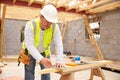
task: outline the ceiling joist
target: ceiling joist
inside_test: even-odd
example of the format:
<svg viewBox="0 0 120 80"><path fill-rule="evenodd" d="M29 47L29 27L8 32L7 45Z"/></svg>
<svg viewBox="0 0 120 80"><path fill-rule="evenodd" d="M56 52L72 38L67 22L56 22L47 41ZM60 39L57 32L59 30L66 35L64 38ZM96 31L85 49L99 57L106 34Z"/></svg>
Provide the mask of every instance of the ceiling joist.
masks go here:
<svg viewBox="0 0 120 80"><path fill-rule="evenodd" d="M76 2L74 5L70 6L68 6L66 10L69 11L67 10L75 9L79 9L81 5L82 6L84 4L89 2L90 1L92 0L88 0L80 1L79 0L77 1Z"/></svg>
<svg viewBox="0 0 120 80"><path fill-rule="evenodd" d="M96 6L104 4L109 2L113 0L102 0L97 2L93 4L92 4L87 7L83 8L80 8L76 11L79 12L84 10L88 10L95 7Z"/></svg>
<svg viewBox="0 0 120 80"><path fill-rule="evenodd" d="M17 0L13 0L13 5L16 1Z"/></svg>
<svg viewBox="0 0 120 80"><path fill-rule="evenodd" d="M33 0L29 0L28 5L29 6L35 1Z"/></svg>
<svg viewBox="0 0 120 80"><path fill-rule="evenodd" d="M81 15L82 14L93 14L100 13L112 10L115 10L116 8L120 8L120 2L119 2L120 0L1 0L0 2L3 4L7 4L8 8L7 9L6 17L8 18L12 18L12 17L16 19L21 19L28 20L34 18L39 14L39 10L46 4L51 3L56 7L59 13L62 12L66 12L73 13ZM37 10L38 8L38 12ZM29 12L29 16L28 14ZM30 9L27 9L28 8ZM29 11L30 10L32 11ZM24 11L26 12L23 12ZM27 17L24 17L25 16Z"/></svg>
<svg viewBox="0 0 120 80"><path fill-rule="evenodd" d="M93 14L103 12L111 10L118 8L120 8L120 1L115 1L117 2L113 2L109 4L104 5L100 7L89 10L87 13L92 13ZM114 7L113 8L113 6L114 6Z"/></svg>

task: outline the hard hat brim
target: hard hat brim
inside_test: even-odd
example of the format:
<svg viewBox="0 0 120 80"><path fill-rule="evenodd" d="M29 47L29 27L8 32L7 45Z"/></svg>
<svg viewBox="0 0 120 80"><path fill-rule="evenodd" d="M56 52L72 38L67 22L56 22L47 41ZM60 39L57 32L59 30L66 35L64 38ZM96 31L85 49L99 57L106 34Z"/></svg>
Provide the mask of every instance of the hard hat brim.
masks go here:
<svg viewBox="0 0 120 80"><path fill-rule="evenodd" d="M53 23L57 23L58 22L57 18L55 19L50 19L45 17L46 20Z"/></svg>
<svg viewBox="0 0 120 80"><path fill-rule="evenodd" d="M51 17L51 19L44 15L45 14L41 11L40 10L40 14L44 16L46 20L53 23L57 23L58 21L58 19L57 18L53 19Z"/></svg>

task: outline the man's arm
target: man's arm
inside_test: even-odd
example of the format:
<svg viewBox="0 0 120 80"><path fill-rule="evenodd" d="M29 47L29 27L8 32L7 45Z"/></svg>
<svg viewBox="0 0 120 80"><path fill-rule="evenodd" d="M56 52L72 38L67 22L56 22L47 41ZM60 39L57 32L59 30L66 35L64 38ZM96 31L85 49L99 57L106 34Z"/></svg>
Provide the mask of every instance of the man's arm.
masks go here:
<svg viewBox="0 0 120 80"><path fill-rule="evenodd" d="M28 50L34 59L36 59L37 62L40 62L43 57L39 52L34 45L34 34L32 30L30 29L30 25L31 24L27 23L25 29L25 43Z"/></svg>
<svg viewBox="0 0 120 80"><path fill-rule="evenodd" d="M42 64L47 68L51 67L52 66L51 62L48 58L44 58L39 52L34 45L34 34L30 28L30 24L27 23L25 29L25 40L26 46L31 55L35 60L36 58L36 61L40 64L41 63Z"/></svg>
<svg viewBox="0 0 120 80"><path fill-rule="evenodd" d="M57 53L56 57L57 55L57 61L56 59L57 63L63 63L63 47L62 38L58 24L57 24L56 28L57 26L56 32L57 33L55 33L53 38L56 51L56 55Z"/></svg>

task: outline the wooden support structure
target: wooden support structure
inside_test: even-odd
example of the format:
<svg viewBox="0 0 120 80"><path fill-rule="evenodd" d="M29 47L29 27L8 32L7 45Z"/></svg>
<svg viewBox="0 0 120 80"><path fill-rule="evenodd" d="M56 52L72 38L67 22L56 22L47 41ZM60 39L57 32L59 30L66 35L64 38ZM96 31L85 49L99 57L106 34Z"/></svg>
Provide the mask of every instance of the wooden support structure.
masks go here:
<svg viewBox="0 0 120 80"><path fill-rule="evenodd" d="M15 4L16 0L13 0L13 4Z"/></svg>
<svg viewBox="0 0 120 80"><path fill-rule="evenodd" d="M91 41L93 45L96 50L96 52L98 60L103 60L104 58L100 49L95 38L91 28L90 27L88 17L85 15L83 16L84 18L85 25L89 34L90 38ZM102 78L102 80L105 80L104 74L103 73L101 69L102 68L94 68L96 69L91 69L91 73L90 77L91 75L90 80L93 80L93 76L96 75Z"/></svg>
<svg viewBox="0 0 120 80"><path fill-rule="evenodd" d="M52 68L40 70L39 74L53 73L53 72L61 74L60 80L74 80L74 72L80 71L84 70L91 69L91 74L94 75L98 76L102 78L102 80L106 80L105 79L104 75L101 69L101 66L104 66L110 63L111 63L111 61L103 60L99 61L92 61L92 62L80 65L77 66L67 67L63 69L58 69ZM93 76L90 76L90 80L93 80Z"/></svg>
<svg viewBox="0 0 120 80"><path fill-rule="evenodd" d="M6 10L6 5L3 5L2 14L1 18L2 17L1 21L0 30L0 59L2 59L2 51L3 41L4 29L4 23Z"/></svg>
<svg viewBox="0 0 120 80"><path fill-rule="evenodd" d="M62 26L64 27L63 29L62 38L62 42L64 40L64 36L67 28L67 23L65 22L66 23Z"/></svg>
<svg viewBox="0 0 120 80"><path fill-rule="evenodd" d="M74 80L74 73L67 73L69 74L65 74L60 77L60 80Z"/></svg>
<svg viewBox="0 0 120 80"><path fill-rule="evenodd" d="M28 5L29 6L35 1L33 0L29 0Z"/></svg>
<svg viewBox="0 0 120 80"><path fill-rule="evenodd" d="M104 58L100 49L98 46L98 44L95 38L91 28L90 27L88 18L85 14L83 17L84 17L84 22L90 37L91 43L92 41L93 46L96 50L96 52L98 60L103 60Z"/></svg>
<svg viewBox="0 0 120 80"><path fill-rule="evenodd" d="M112 2L111 4L107 4L100 7L88 10L87 14L88 13L92 13L93 14L97 13L104 12L107 10L113 10L117 8L120 8L120 1L115 1L117 2ZM113 6L114 6L114 7L113 8Z"/></svg>
<svg viewBox="0 0 120 80"><path fill-rule="evenodd" d="M106 80L101 68L93 68L95 69L91 69L91 71L90 80L93 80L94 75L97 76L101 77L103 79L101 80Z"/></svg>
<svg viewBox="0 0 120 80"><path fill-rule="evenodd" d="M96 2L93 4L87 6L89 7L84 8L80 8L76 11L79 12L83 10L89 10L94 7L100 5L104 4L113 0L102 0L97 2Z"/></svg>

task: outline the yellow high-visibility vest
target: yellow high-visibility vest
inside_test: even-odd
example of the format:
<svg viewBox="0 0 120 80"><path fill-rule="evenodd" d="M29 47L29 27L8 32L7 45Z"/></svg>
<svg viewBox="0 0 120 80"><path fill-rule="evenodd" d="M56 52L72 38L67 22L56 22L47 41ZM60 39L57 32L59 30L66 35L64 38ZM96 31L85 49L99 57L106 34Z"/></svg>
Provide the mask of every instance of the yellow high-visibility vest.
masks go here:
<svg viewBox="0 0 120 80"><path fill-rule="evenodd" d="M51 26L50 24L50 27L44 31L43 42L42 42L44 49L44 51L47 58L51 53L50 49L50 45L52 41L53 37L56 32L56 27L57 29L56 25L57 25L56 23L53 27L53 23ZM34 46L37 48L39 44L40 40L40 30L41 32L40 25L40 19L38 18L34 20L35 24L35 26L32 22L32 21L27 22L31 25L30 26L32 31L33 31L34 35ZM24 50L26 48L25 43L24 41L22 47ZM35 29L36 29L36 30L35 31Z"/></svg>

